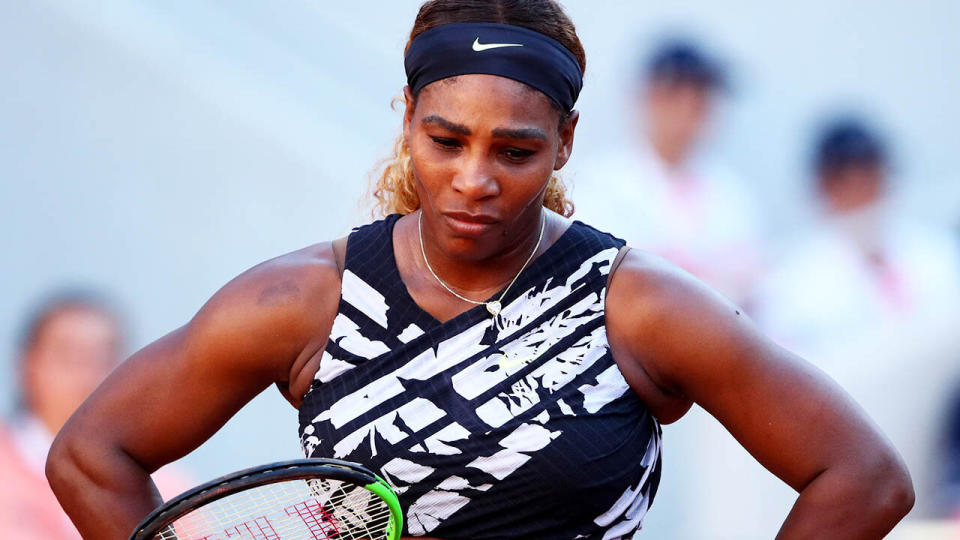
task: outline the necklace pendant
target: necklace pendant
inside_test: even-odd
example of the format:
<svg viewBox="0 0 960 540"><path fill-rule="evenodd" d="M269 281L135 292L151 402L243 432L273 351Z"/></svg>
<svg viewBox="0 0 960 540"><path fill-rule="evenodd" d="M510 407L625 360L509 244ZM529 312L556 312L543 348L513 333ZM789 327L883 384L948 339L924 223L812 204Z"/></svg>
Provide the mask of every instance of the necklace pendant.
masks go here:
<svg viewBox="0 0 960 540"><path fill-rule="evenodd" d="M486 309L490 312L492 316L496 317L499 313L501 309L501 303L497 300L485 303Z"/></svg>

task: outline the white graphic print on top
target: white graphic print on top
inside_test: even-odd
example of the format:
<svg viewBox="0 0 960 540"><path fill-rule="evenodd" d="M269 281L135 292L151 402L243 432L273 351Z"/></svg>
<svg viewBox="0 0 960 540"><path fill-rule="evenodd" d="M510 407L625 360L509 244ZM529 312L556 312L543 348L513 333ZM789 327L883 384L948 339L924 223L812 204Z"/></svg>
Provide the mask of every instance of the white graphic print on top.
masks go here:
<svg viewBox="0 0 960 540"><path fill-rule="evenodd" d="M536 457L565 435L565 419L596 427L604 407L629 395L629 388L610 356L603 319L606 278L619 247L600 248L564 273L552 273L539 282L528 283L495 317L465 317L455 333L442 333L445 325L458 323L457 319L433 328L423 318L395 321L396 312L417 311L402 294L385 294L350 270L349 248L339 312L329 342L316 377L315 399L322 400L301 430L305 454L355 460L375 466L400 494L410 535L429 535L451 519L465 520L472 499L483 493L516 488L518 484L506 483L526 465L549 468L550 457L538 465ZM648 476L659 459L659 436L628 430L643 435L647 448L643 455L643 477L629 486L621 484L618 503L588 524L613 539L636 529L652 497Z"/></svg>

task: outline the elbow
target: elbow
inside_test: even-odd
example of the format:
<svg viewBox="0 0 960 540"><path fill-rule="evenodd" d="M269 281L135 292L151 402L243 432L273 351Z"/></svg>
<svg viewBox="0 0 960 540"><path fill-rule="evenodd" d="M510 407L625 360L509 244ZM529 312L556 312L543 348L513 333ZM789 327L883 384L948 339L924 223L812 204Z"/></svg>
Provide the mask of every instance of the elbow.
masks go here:
<svg viewBox="0 0 960 540"><path fill-rule="evenodd" d="M892 475L887 484L881 491L881 506L883 513L895 522L898 522L906 516L913 507L915 503L915 493L913 484L909 473L902 463L898 463L899 467L899 471Z"/></svg>
<svg viewBox="0 0 960 540"><path fill-rule="evenodd" d="M68 489L76 480L76 476L79 472L69 438L65 433L61 432L55 439L49 451L45 465L45 475L50 486L55 495L61 500Z"/></svg>
<svg viewBox="0 0 960 540"><path fill-rule="evenodd" d="M91 446L92 439L87 433L68 423L58 434L55 438L48 453L45 465L45 474L50 488L67 511L66 502L73 501L77 494L90 486L94 479L95 468L91 468L92 464L91 458L98 453L97 448Z"/></svg>
<svg viewBox="0 0 960 540"><path fill-rule="evenodd" d="M872 466L871 471L864 476L872 479L869 486L865 486L872 496L868 497L872 512L881 521L894 525L903 519L913 507L915 502L915 493L913 484L909 471L896 453L884 457Z"/></svg>

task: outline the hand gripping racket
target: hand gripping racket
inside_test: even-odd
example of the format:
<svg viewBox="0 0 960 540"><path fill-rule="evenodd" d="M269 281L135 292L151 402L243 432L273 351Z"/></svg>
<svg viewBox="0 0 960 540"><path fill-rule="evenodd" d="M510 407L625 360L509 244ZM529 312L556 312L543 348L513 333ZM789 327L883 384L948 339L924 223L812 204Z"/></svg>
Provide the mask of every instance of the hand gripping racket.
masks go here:
<svg viewBox="0 0 960 540"><path fill-rule="evenodd" d="M129 540L227 540L231 539L288 540L398 540L402 527L401 509L396 495L388 484L370 471L354 463L329 459L302 459L269 464L236 472L195 487L172 499L155 510L136 528Z"/></svg>

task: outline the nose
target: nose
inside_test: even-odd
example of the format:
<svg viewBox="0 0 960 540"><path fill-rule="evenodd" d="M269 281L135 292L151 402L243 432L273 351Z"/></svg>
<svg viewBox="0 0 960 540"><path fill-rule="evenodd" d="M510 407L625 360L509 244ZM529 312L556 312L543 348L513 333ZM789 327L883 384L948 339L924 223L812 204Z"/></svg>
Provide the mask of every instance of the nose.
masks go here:
<svg viewBox="0 0 960 540"><path fill-rule="evenodd" d="M482 200L497 196L500 192L500 186L485 156L467 155L461 161L452 182L452 186L455 191L471 200Z"/></svg>

